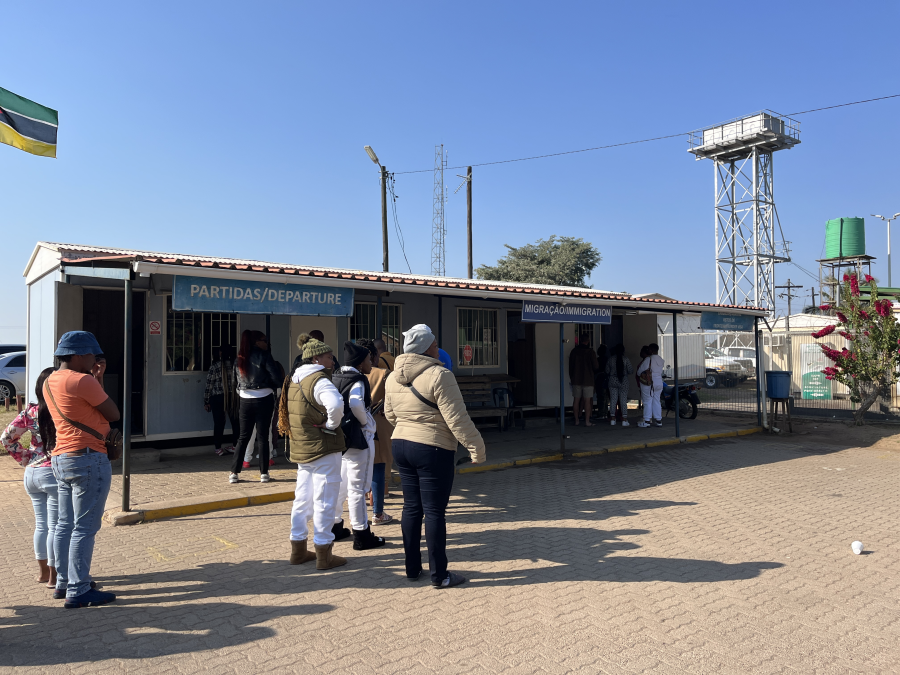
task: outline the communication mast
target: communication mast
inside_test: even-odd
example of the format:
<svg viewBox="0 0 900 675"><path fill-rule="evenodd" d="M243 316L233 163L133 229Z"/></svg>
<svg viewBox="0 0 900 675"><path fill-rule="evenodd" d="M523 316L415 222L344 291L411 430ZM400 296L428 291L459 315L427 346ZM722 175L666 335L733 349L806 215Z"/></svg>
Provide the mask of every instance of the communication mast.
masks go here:
<svg viewBox="0 0 900 675"><path fill-rule="evenodd" d="M690 133L689 150L698 159L712 159L715 165L715 234L716 302L722 304L756 306L775 312L775 263L790 261L789 242L785 241L774 200L773 181L773 153L779 150L789 149L800 143L798 122L770 111L764 111Z"/></svg>
<svg viewBox="0 0 900 675"><path fill-rule="evenodd" d="M444 169L448 166L443 144L435 147L434 181L433 200L433 224L431 257L432 261L431 267L432 275L439 276L446 276L446 248L445 207L446 198L444 184Z"/></svg>

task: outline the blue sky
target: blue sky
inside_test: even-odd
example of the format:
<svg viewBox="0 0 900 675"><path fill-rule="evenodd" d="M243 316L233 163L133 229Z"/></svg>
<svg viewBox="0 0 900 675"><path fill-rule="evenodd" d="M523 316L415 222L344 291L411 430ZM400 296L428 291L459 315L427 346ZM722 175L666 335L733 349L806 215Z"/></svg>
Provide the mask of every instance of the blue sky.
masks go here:
<svg viewBox="0 0 900 675"><path fill-rule="evenodd" d="M59 158L51 161L0 145L0 221L6 246L0 340L24 334L24 267L37 239L380 270L380 207L377 171L362 149L371 144L391 172L432 168L435 144L445 143L452 166L570 150L681 132L767 108L786 113L900 92L896 34L900 3L783 2L755 8L741 3L463 2L425 3L43 3L40 30L4 30L1 86L60 111ZM713 164L694 161L681 138L623 148L474 169L475 263L494 263L508 244L519 245L554 234L586 238L599 248L604 258L591 280L595 287L636 293L657 291L691 300L714 301ZM775 156L776 202L798 264L815 272L828 218L900 211L898 184L899 99L800 116L802 145ZM432 173L396 175L398 215L413 272L430 271ZM454 171L447 173L448 274L465 276L465 197ZM868 250L879 258L878 273L884 280L885 226L868 219ZM8 27L34 25L34 8L17 2L3 10ZM776 278L809 286L814 282L794 266L779 266ZM408 269L392 233L392 270Z"/></svg>

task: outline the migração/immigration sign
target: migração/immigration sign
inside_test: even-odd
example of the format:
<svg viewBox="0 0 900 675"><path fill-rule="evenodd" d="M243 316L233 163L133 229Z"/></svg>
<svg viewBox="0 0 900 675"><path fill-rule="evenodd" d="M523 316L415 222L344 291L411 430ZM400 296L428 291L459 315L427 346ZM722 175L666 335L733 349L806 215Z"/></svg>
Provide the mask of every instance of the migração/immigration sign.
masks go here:
<svg viewBox="0 0 900 675"><path fill-rule="evenodd" d="M539 301L523 301L522 316L521 321L528 322L571 323L596 324L611 324L612 310L611 306L560 303Z"/></svg>
<svg viewBox="0 0 900 675"><path fill-rule="evenodd" d="M354 290L345 288L211 278L182 276L175 276L173 288L173 309L177 311L252 314L327 316L352 316L354 304Z"/></svg>

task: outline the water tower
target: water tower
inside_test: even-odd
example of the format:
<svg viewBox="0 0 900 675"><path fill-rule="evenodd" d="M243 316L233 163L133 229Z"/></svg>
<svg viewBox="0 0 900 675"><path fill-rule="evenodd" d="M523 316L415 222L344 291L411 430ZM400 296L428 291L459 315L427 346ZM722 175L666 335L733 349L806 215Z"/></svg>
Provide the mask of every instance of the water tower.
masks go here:
<svg viewBox="0 0 900 675"><path fill-rule="evenodd" d="M799 122L768 110L690 133L689 150L698 159L711 159L715 165L715 228L716 302L721 304L757 306L775 311L775 262L790 262L789 250L784 238L774 199L773 178L773 153L799 144Z"/></svg>

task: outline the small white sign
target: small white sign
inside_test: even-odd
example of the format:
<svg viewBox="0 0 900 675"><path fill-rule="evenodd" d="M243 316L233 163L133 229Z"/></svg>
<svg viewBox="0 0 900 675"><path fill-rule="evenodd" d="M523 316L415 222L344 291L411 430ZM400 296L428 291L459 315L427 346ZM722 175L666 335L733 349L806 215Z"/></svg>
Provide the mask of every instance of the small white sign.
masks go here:
<svg viewBox="0 0 900 675"><path fill-rule="evenodd" d="M161 335L161 321L149 321L149 331L150 335Z"/></svg>

